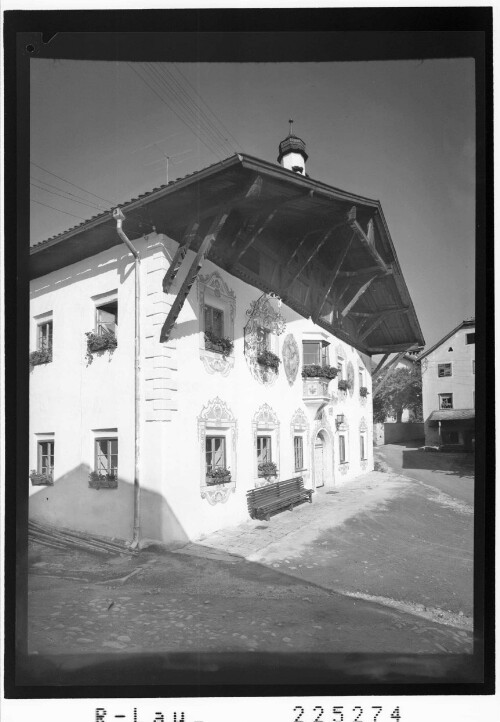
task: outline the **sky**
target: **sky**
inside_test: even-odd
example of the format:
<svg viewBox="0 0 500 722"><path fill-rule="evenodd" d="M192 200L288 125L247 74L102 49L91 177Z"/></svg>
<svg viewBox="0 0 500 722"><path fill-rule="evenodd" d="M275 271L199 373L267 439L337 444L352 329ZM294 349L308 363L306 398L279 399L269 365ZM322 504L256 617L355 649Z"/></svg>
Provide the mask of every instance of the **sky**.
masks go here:
<svg viewBox="0 0 500 722"><path fill-rule="evenodd" d="M276 163L279 142L288 134L288 119L294 119L293 131L305 141L309 158L305 169L311 178L381 202L395 248L428 348L466 318L474 316L475 272L475 114L474 60L468 59L311 63L136 63L39 59L31 59L30 218L32 244L53 236L115 204L120 204L166 182L167 176L171 180L196 171L240 151Z"/></svg>

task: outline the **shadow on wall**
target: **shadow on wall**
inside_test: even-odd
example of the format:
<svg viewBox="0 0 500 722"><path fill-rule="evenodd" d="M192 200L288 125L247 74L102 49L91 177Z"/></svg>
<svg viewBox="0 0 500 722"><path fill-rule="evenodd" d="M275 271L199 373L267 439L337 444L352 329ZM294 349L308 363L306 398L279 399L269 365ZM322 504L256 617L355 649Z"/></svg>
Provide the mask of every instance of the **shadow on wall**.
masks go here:
<svg viewBox="0 0 500 722"><path fill-rule="evenodd" d="M29 518L57 526L130 541L133 537L134 485L119 478L117 489L94 489L89 487L89 474L92 470L87 464L80 464L70 472L56 479L54 485L41 487L39 492L29 497ZM189 539L178 519L163 496L145 489L141 489L140 500L140 515L141 537L164 543L186 543Z"/></svg>
<svg viewBox="0 0 500 722"><path fill-rule="evenodd" d="M402 469L421 469L439 472L460 477L472 477L474 474L474 454L461 452L453 453L437 452L426 452L415 449L404 449Z"/></svg>

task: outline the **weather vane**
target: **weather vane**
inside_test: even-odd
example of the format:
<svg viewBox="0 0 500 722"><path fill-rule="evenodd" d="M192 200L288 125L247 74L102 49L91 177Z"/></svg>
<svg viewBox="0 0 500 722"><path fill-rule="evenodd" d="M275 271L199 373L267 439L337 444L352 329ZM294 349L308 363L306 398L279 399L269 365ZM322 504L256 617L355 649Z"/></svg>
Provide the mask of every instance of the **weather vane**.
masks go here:
<svg viewBox="0 0 500 722"><path fill-rule="evenodd" d="M288 121L290 125L289 131L289 135L292 135L292 126L294 121L293 119L289 119L289 121Z"/></svg>

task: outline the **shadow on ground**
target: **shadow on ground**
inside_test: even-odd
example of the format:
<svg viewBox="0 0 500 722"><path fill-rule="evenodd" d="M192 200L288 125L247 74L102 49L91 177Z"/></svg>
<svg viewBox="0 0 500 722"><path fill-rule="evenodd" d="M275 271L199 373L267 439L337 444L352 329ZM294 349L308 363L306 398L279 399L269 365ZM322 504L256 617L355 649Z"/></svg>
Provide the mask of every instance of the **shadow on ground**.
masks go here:
<svg viewBox="0 0 500 722"><path fill-rule="evenodd" d="M473 453L463 452L427 452L421 451L416 448L406 448L403 450L402 469L419 469L439 472L451 476L466 477L474 475L474 465L475 457Z"/></svg>

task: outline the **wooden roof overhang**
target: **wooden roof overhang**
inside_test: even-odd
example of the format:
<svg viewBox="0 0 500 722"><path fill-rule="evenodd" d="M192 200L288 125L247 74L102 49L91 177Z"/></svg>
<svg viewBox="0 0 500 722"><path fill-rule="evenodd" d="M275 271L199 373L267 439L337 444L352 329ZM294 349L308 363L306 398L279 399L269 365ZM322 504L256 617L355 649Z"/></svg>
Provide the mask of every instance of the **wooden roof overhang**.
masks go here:
<svg viewBox="0 0 500 722"><path fill-rule="evenodd" d="M190 248L196 252L214 219L223 212L229 213L208 255L209 259L232 274L263 291L278 294L285 303L302 315L310 317L320 326L368 354L389 353L423 346L424 340L396 255L379 202L353 195L247 155L236 155L222 162L148 193L121 206L125 215L124 230L132 240L154 229L181 242L192 229L193 222L200 223ZM95 254L120 243L111 213L105 213L31 249L30 277L37 277Z"/></svg>

